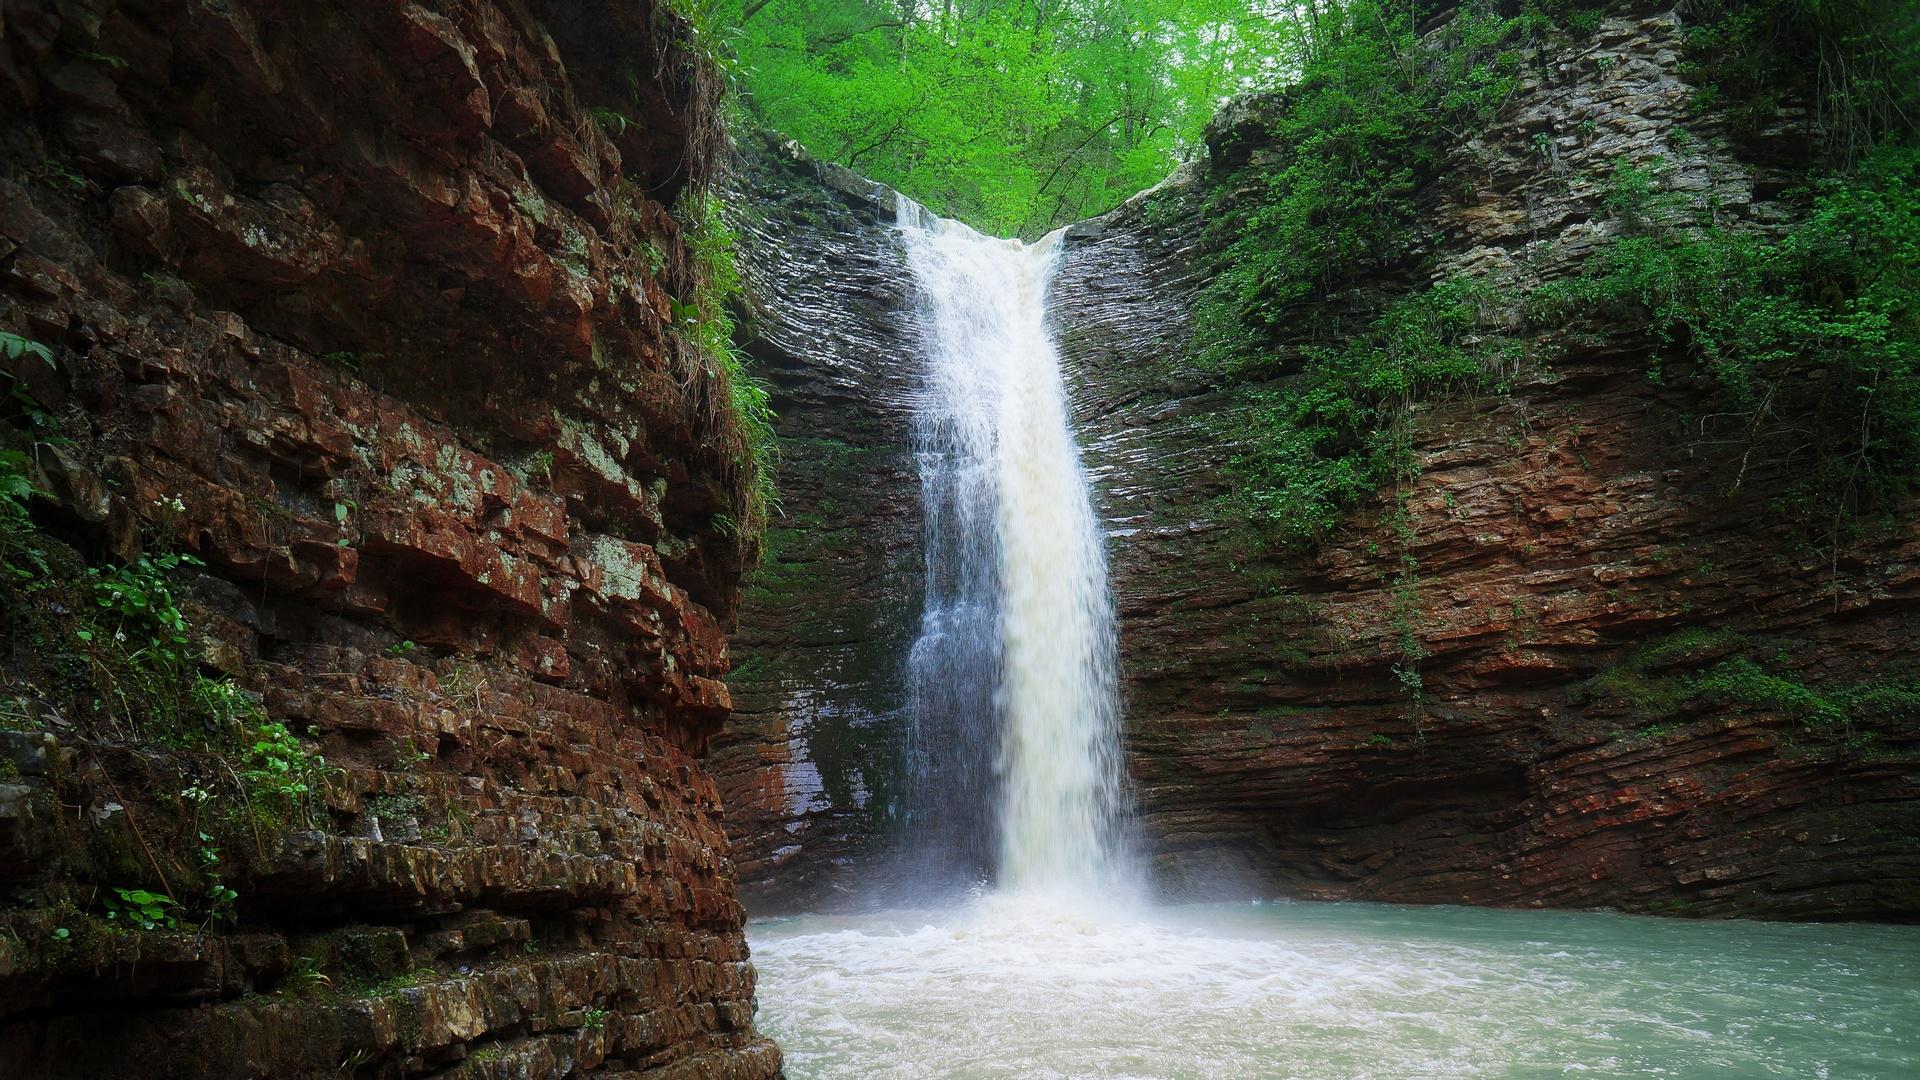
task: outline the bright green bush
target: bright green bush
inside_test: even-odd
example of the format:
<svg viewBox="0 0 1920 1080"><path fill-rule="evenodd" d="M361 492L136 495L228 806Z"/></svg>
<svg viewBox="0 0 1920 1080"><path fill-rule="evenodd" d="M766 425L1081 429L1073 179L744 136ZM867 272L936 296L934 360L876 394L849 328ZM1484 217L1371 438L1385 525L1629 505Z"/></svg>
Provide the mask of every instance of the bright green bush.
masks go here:
<svg viewBox="0 0 1920 1080"><path fill-rule="evenodd" d="M1483 122L1511 91L1519 57L1508 47L1526 24L1466 8L1446 29L1444 42L1423 43L1404 6L1358 0L1327 15L1317 37L1302 44L1299 81L1287 89L1270 125L1264 153L1229 177L1218 178L1209 208L1215 272L1196 310L1196 350L1212 366L1225 366L1257 356L1266 339L1288 319L1294 303L1327 295L1363 271L1390 266L1406 258L1414 235L1414 196L1447 151Z"/></svg>

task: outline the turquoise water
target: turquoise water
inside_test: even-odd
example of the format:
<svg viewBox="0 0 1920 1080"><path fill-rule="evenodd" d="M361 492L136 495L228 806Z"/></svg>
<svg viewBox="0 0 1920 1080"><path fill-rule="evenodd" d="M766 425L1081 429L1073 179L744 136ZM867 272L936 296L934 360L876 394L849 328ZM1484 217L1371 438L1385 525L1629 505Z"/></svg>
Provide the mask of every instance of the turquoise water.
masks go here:
<svg viewBox="0 0 1920 1080"><path fill-rule="evenodd" d="M749 929L760 980L758 1025L784 1047L790 1078L1246 1078L1671 1077L1920 1078L1920 927L1671 920L1603 914L1349 904L1208 905L1099 913L1020 896L994 895L953 911L757 920Z"/></svg>

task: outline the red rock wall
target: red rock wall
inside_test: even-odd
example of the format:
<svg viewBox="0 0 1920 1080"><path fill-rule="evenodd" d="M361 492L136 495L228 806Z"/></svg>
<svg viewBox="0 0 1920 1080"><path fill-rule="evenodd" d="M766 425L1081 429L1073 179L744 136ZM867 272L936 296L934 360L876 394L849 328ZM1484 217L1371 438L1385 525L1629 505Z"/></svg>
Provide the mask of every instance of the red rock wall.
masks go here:
<svg viewBox="0 0 1920 1080"><path fill-rule="evenodd" d="M129 786L153 752L53 708L45 672L15 638L0 788L0 915L0 1071L9 1076L773 1076L779 1054L752 1029L753 983L716 788L699 759L729 710L727 641L744 553L732 527L745 481L721 383L669 333L669 295L685 293L688 259L666 205L710 168L713 87L675 18L649 4L104 1L7 4L0 12L0 326L51 345L58 365L11 364L58 421L62 441L35 451L41 525L100 562L167 537L206 563L176 580L210 672L228 674L340 769L312 823L260 838L238 880L238 923L204 932L101 934L85 955L54 947L54 900L86 912L115 880L87 880L72 837L163 821L172 793Z"/></svg>
<svg viewBox="0 0 1920 1080"><path fill-rule="evenodd" d="M1669 709L1639 701L1731 655L1751 656L1780 676L1823 691L1915 676L1912 643L1920 625L1920 514L1898 505L1834 548L1809 540L1771 501L1791 480L1791 427L1757 446L1681 349L1628 332L1531 331L1509 393L1424 407L1413 416L1419 476L1404 492L1405 530L1387 498L1358 511L1312 554L1268 551L1219 502L1254 389L1181 365L1188 314L1207 262L1193 247L1208 170L1179 176L1151 214L1143 201L1074 230L1055 294L1079 420L1110 533L1128 702L1128 743L1148 845L1161 879L1177 891L1274 893L1313 898L1622 908L1675 913L1913 919L1920 908L1920 716L1895 712L1848 731L1724 695L1701 695ZM1381 274L1294 317L1285 349L1327 340L1395 296L1455 273L1479 278L1505 298L1571 273L1620 226L1599 205L1615 161L1664 170L1667 185L1739 227L1766 228L1794 212L1776 199L1796 176L1733 144L1681 77L1681 19L1660 5L1633 5L1586 39L1543 53L1490 130L1460 148L1423 197L1424 275ZM1215 126L1215 159L1257 156L1273 100L1242 102ZM1409 632L1422 650L1418 699L1398 677ZM1783 130L1762 144L1790 160L1797 135ZM1663 386L1646 377L1656 355L1666 364Z"/></svg>

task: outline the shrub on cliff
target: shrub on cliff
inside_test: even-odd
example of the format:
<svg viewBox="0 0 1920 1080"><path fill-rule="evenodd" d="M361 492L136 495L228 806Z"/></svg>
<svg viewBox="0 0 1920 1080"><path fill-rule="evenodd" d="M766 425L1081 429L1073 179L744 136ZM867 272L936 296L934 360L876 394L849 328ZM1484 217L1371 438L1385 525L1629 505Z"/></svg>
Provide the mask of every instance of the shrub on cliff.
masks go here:
<svg viewBox="0 0 1920 1080"><path fill-rule="evenodd" d="M1336 9L1299 40L1298 79L1267 110L1258 152L1221 155L1242 163L1214 175L1206 208L1214 271L1196 303L1190 357L1223 380L1250 380L1255 426L1231 465L1231 503L1274 542L1312 542L1337 524L1344 510L1409 474L1411 410L1425 399L1497 386L1507 353L1487 305L1464 302L1485 285L1455 280L1397 300L1338 346L1275 347L1324 313L1307 307L1365 279L1387 282L1419 258L1416 198L1444 155L1470 139L1504 102L1527 47L1546 36L1595 30L1601 12L1576 0L1530 0L1512 18L1464 4L1443 27L1423 33L1404 7L1359 0ZM1600 206L1626 235L1600 251L1578 279L1518 299L1541 327L1583 318L1599 332L1648 330L1696 360L1749 424L1750 443L1793 424L1806 427L1783 503L1822 519L1836 537L1851 512L1913 486L1920 463L1920 323L1914 134L1920 99L1920 4L1772 0L1748 6L1705 0L1686 6L1687 71L1698 81L1695 103L1746 126L1779 121L1790 104L1804 105L1830 172L1807 184L1802 222L1777 237L1700 225L1710 215L1642 169L1622 168ZM1733 486L1753 467L1783 464L1748 455Z"/></svg>
<svg viewBox="0 0 1920 1080"><path fill-rule="evenodd" d="M735 323L730 309L741 293L742 282L736 262L736 236L722 216L719 199L708 192L683 195L679 209L684 237L691 257L693 285L687 300L674 303L675 328L725 389L724 412L740 442L741 456L736 465L747 479L746 502L739 517L723 516L723 527L757 536L778 504L775 483L778 449L769 392L749 371L746 359L734 342Z"/></svg>
<svg viewBox="0 0 1920 1080"><path fill-rule="evenodd" d="M1749 451L1732 486L1763 464L1784 465L1795 477L1785 499L1837 531L1849 513L1911 490L1920 471L1920 147L1888 143L1869 153L1858 169L1819 178L1807 186L1805 218L1775 237L1684 221L1622 238L1596 255L1581 278L1544 287L1532 302L1536 321L1553 325L1575 317L1613 328L1644 326L1694 359L1726 393L1742 420ZM1796 430L1786 463L1753 460L1753 448L1782 425Z"/></svg>
<svg viewBox="0 0 1920 1080"><path fill-rule="evenodd" d="M1228 378L1256 379L1252 433L1229 468L1236 485L1230 501L1276 543L1310 542L1334 527L1345 509L1406 474L1412 463L1406 416L1413 404L1437 394L1486 386L1498 377L1494 354L1477 348L1480 299L1472 283L1453 282L1396 303L1339 344L1276 352L1271 343L1314 300L1408 258L1414 241L1415 196L1448 150L1485 122L1512 90L1521 45L1540 21L1465 8L1437 38L1423 38L1406 8L1363 0L1327 12L1299 42L1298 78L1272 109L1260 153L1226 175L1215 175L1207 208L1213 274L1196 303L1190 353L1199 365Z"/></svg>

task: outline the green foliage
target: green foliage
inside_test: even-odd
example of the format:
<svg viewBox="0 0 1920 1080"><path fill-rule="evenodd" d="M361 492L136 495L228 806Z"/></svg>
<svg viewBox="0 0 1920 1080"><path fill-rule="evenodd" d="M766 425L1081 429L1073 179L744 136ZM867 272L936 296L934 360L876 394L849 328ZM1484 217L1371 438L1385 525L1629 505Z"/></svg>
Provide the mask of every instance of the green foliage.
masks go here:
<svg viewBox="0 0 1920 1080"><path fill-rule="evenodd" d="M1909 676L1889 676L1866 682L1837 686L1811 686L1791 670L1791 658L1783 652L1766 658L1758 645L1742 635L1725 630L1698 628L1680 631L1641 647L1619 664L1592 677L1578 695L1581 700L1608 700L1624 704L1647 721L1661 721L1641 728L1640 735L1663 735L1678 729L1671 719L1689 712L1708 712L1731 703L1792 718L1811 734L1835 737L1854 745L1870 741L1878 728L1920 719L1920 680Z"/></svg>
<svg viewBox="0 0 1920 1080"><path fill-rule="evenodd" d="M1033 236L1060 224L1104 211L1163 178L1177 161L1191 156L1216 103L1271 71L1272 40L1287 27L1245 0L979 0L970 4L900 4L879 0L729 0L721 22L738 27L739 79L749 108L759 120L827 157L895 187L937 211L994 232Z"/></svg>
<svg viewBox="0 0 1920 1080"><path fill-rule="evenodd" d="M1216 365L1259 349L1297 301L1322 297L1366 269L1390 266L1405 258L1414 238L1414 194L1448 150L1486 120L1511 91L1517 59L1505 46L1522 30L1522 22L1466 9L1449 24L1442 42L1423 44L1404 6L1357 0L1330 13L1299 43L1295 62L1301 74L1270 121L1268 152L1218 184L1207 215L1215 224L1209 238L1217 252L1215 273L1196 309L1196 348Z"/></svg>
<svg viewBox="0 0 1920 1080"><path fill-rule="evenodd" d="M1391 671L1408 698L1410 716L1421 739L1425 738L1419 721L1424 713L1425 688L1421 665L1430 654L1422 638L1422 620L1419 604L1418 560L1413 553L1415 534L1408 508L1403 498L1388 519L1399 549L1398 564L1390 592L1390 616L1397 659Z"/></svg>
<svg viewBox="0 0 1920 1080"><path fill-rule="evenodd" d="M693 289L689 301L673 303L676 328L704 362L713 365L725 386L727 411L739 428L745 455L741 463L751 480L744 516L751 534L760 531L778 504L774 481L779 454L769 390L748 371L746 358L735 345L731 307L743 289L736 261L736 235L722 216L720 201L709 193L689 193L680 205L683 233L693 265Z"/></svg>
<svg viewBox="0 0 1920 1080"><path fill-rule="evenodd" d="M129 646L132 660L145 659L170 668L181 664L191 643L186 619L179 609L164 575L181 567L205 565L195 557L179 554L144 555L129 565L88 568L94 601L106 619L96 625L110 630L115 641ZM93 625L78 630L82 640L92 640L96 631Z"/></svg>
<svg viewBox="0 0 1920 1080"><path fill-rule="evenodd" d="M178 929L178 922L175 912L178 906L172 898L143 889L115 887L103 897L107 918L110 922L146 931Z"/></svg>
<svg viewBox="0 0 1920 1080"><path fill-rule="evenodd" d="M1539 4L1510 20L1465 9L1437 40L1419 41L1403 10L1358 2L1300 43L1298 82L1287 91L1258 159L1217 183L1206 211L1218 257L1195 310L1194 359L1224 377L1268 379L1251 393L1254 435L1231 465L1234 502L1278 542L1312 541L1334 526L1345 508L1409 474L1409 410L1437 395L1495 388L1505 357L1486 341L1486 320L1467 283L1449 283L1393 304L1365 334L1334 347L1275 348L1282 335L1299 336L1301 305L1410 258L1415 247L1414 196L1442 152L1488 118L1508 92L1516 45L1549 22ZM1748 420L1752 444L1790 423L1813 433L1785 462L1747 455L1736 488L1751 467L1788 466L1797 480L1782 501L1825 518L1836 535L1844 514L1911 489L1920 461L1920 213L1915 213L1920 161L1909 144L1888 143L1862 157L1856 170L1817 182L1806 194L1807 218L1784 235L1771 238L1697 223L1705 209L1669 187L1659 166L1617 165L1601 202L1624 235L1595 256L1580 279L1543 288L1525 306L1536 325L1585 320L1607 331L1644 326L1696 360ZM1862 70L1883 70L1892 60L1863 61Z"/></svg>
<svg viewBox="0 0 1920 1080"><path fill-rule="evenodd" d="M312 801L332 771L323 757L303 742L285 724L269 718L257 697L227 679L212 679L196 675L190 694L212 730L232 749L226 751L227 764L239 779L255 821L264 815L270 822L281 823L309 816Z"/></svg>
<svg viewBox="0 0 1920 1080"><path fill-rule="evenodd" d="M1820 180L1806 193L1810 210L1800 223L1774 238L1718 227L1671 228L1649 220L1644 208L1660 199L1649 177L1628 175L1608 201L1632 231L1596 255L1581 278L1544 287L1531 301L1533 320L1550 325L1581 317L1607 327L1644 326L1698 361L1705 373L1727 392L1754 439L1783 422L1805 430L1788 464L1796 478L1787 502L1833 519L1912 489L1920 460L1920 148L1889 143L1868 155L1857 171ZM1651 377L1665 377L1656 360Z"/></svg>
<svg viewBox="0 0 1920 1080"><path fill-rule="evenodd" d="M310 956L302 956L294 959L281 988L291 994L299 996L320 991L332 986L332 980L325 972L319 960Z"/></svg>
<svg viewBox="0 0 1920 1080"><path fill-rule="evenodd" d="M33 178L50 187L74 196L80 196L99 193L99 186L66 162L51 158L42 160L31 174Z"/></svg>
<svg viewBox="0 0 1920 1080"><path fill-rule="evenodd" d="M615 136L624 135L633 122L629 117L617 110L604 107L590 107L587 113L609 134Z"/></svg>
<svg viewBox="0 0 1920 1080"><path fill-rule="evenodd" d="M599 1007L590 1007L583 1011L582 1025L584 1029L594 1031L602 1029L611 1015L611 1010Z"/></svg>
<svg viewBox="0 0 1920 1080"><path fill-rule="evenodd" d="M1410 479L1414 468L1409 422L1414 403L1451 393L1484 390L1498 385L1497 349L1478 338L1485 291L1467 282L1449 281L1395 303L1364 332L1338 346L1302 348L1298 369L1248 391L1252 416L1234 419L1245 446L1228 467L1236 488L1229 499L1242 514L1262 526L1262 534L1276 543L1312 543L1335 527L1343 511L1394 481Z"/></svg>
<svg viewBox="0 0 1920 1080"><path fill-rule="evenodd" d="M44 576L48 571L45 555L34 541L34 530L27 508L28 500L37 492L27 473L31 461L25 452L0 449L0 575L11 585L23 585Z"/></svg>
<svg viewBox="0 0 1920 1080"><path fill-rule="evenodd" d="M252 796L275 803L290 813L303 806L327 774L325 759L310 751L283 723L265 720L262 715L251 727L250 741L245 750L244 767L239 774Z"/></svg>
<svg viewBox="0 0 1920 1080"><path fill-rule="evenodd" d="M1809 127L1829 160L1847 164L1860 158L1885 137L1912 135L1920 121L1920 4L1912 0L1691 0L1686 10L1686 75L1697 85L1696 107L1721 111L1739 131L1754 135L1776 122L1785 106L1803 106Z"/></svg>
<svg viewBox="0 0 1920 1080"><path fill-rule="evenodd" d="M550 450L543 450L536 453L529 458L525 469L528 479L539 478L542 483L552 483L552 473L555 463L555 454Z"/></svg>
<svg viewBox="0 0 1920 1080"><path fill-rule="evenodd" d="M8 537L8 552L30 550L42 573L0 577L4 614L18 674L68 720L60 738L84 749L89 757L131 772L120 787L141 797L123 808L139 851L114 856L120 841L101 833L73 848L76 875L119 876L130 854L150 867L160 893L120 886L100 896L107 922L143 929L173 929L190 917L203 927L235 919L239 894L224 878L233 871L228 854L241 842L257 851L267 836L311 814L319 784L329 770L323 758L266 715L257 698L227 677L210 677L199 670L194 638L169 575L199 562L188 556L156 551L125 565L87 567L73 550L37 529L18 507L6 512L19 532ZM180 504L163 498L154 507L163 516ZM134 824L136 814L147 822L144 832Z"/></svg>
<svg viewBox="0 0 1920 1080"><path fill-rule="evenodd" d="M51 366L55 363L52 351L44 344L11 332L0 331L0 355L10 360L18 359L27 355L36 356Z"/></svg>
<svg viewBox="0 0 1920 1080"><path fill-rule="evenodd" d="M1225 377L1268 380L1248 393L1252 409L1242 452L1230 463L1231 502L1274 543L1311 543L1328 533L1345 509L1412 473L1409 416L1418 403L1443 395L1496 386L1504 353L1483 341L1485 296L1472 282L1449 281L1391 304L1363 331L1339 343L1280 351L1274 343L1295 325L1300 304L1322 298L1367 272L1403 263L1416 243L1414 194L1436 169L1443 154L1489 118L1511 91L1517 60L1512 49L1533 22L1464 8L1433 41L1422 41L1406 7L1359 0L1320 14L1294 41L1289 63L1300 74L1272 111L1262 153L1230 175L1218 178L1204 213L1211 225L1212 274L1196 303L1189 352L1202 367ZM1417 696L1418 661L1400 666L1410 693Z"/></svg>

